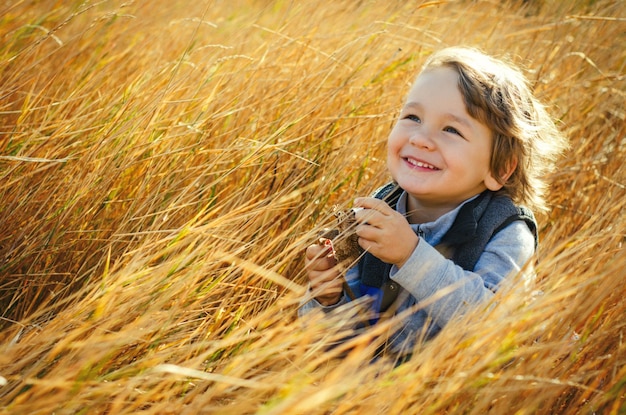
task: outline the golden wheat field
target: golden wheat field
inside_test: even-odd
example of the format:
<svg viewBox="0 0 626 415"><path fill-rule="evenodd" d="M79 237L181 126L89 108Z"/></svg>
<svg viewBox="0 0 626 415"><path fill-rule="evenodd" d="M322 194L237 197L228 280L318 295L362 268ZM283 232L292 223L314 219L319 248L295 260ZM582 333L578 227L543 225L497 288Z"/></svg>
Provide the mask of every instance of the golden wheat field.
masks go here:
<svg viewBox="0 0 626 415"><path fill-rule="evenodd" d="M0 5L0 414L626 414L626 122L626 4L622 1L342 1L332 2L271 0L196 1L14 1ZM346 206L386 182L385 143L407 90L424 60L434 51L450 45L471 45L519 65L571 144L550 178L549 211L539 214L540 242L535 296L502 289L494 302L450 325L435 339L418 347L411 361L396 367L392 360L369 361L378 336L398 322L391 320L335 349L329 346L347 335L348 312L323 319L318 314L300 321L295 314L306 285L302 252L332 219L332 206Z"/></svg>

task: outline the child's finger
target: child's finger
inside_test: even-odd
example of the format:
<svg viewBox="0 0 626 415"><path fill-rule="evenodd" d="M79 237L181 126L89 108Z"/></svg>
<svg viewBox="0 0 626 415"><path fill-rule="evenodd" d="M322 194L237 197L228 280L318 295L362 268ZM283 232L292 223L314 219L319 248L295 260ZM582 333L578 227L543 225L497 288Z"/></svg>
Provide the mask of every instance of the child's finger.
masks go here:
<svg viewBox="0 0 626 415"><path fill-rule="evenodd" d="M306 259L313 260L317 258L321 258L326 256L330 253L330 249L327 245L323 244L313 244L308 246L305 252Z"/></svg>
<svg viewBox="0 0 626 415"><path fill-rule="evenodd" d="M355 207L360 207L366 209L371 209L387 215L393 212L393 209L383 200L371 197L361 197L355 199L354 204Z"/></svg>
<svg viewBox="0 0 626 415"><path fill-rule="evenodd" d="M335 258L331 254L327 247L322 246L315 244L308 247L305 254L305 267L311 270L321 271L330 269L335 266L337 262Z"/></svg>
<svg viewBox="0 0 626 415"><path fill-rule="evenodd" d="M355 219L357 223L361 226L367 225L376 227L380 221L381 213L375 210L367 208L359 209L355 214Z"/></svg>
<svg viewBox="0 0 626 415"><path fill-rule="evenodd" d="M331 270L319 271L311 271L308 275L311 289L317 297L328 295L336 296L342 292L343 287L342 285L343 281L337 269L329 269Z"/></svg>

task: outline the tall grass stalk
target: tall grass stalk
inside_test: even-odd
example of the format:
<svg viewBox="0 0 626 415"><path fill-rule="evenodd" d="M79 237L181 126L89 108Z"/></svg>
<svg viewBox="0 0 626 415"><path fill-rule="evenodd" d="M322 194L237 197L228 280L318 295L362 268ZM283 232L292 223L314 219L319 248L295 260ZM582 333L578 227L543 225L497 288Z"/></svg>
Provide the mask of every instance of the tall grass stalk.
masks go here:
<svg viewBox="0 0 626 415"><path fill-rule="evenodd" d="M624 413L626 409L626 347L624 341L626 306L626 238L625 37L626 18L621 1L544 2L540 1L334 2L235 1L227 2L61 2L51 1L6 3L0 13L0 383L0 413L218 413L222 414L537 413ZM395 368L391 359L370 360L385 331L394 329L394 319L356 338L348 328L360 312L354 307L325 319L318 315L299 321L294 314L305 288L302 251L332 219L332 206L345 206L385 182L385 140L409 85L425 58L436 49L455 44L473 45L519 64L572 143L551 178L550 211L541 215L538 281L532 293L504 286L494 302L450 325L435 339L418 347L412 360Z"/></svg>

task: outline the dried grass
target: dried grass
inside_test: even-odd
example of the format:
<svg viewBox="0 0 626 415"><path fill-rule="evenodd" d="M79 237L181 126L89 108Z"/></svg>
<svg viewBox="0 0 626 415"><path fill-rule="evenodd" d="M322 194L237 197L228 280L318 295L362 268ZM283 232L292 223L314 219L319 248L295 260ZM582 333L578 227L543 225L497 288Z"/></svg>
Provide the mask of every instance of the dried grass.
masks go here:
<svg viewBox="0 0 626 415"><path fill-rule="evenodd" d="M6 4L0 12L0 176L0 236L0 413L218 413L222 414L535 413L624 413L626 388L624 331L626 258L624 254L626 181L624 9L619 1L546 2L446 1L416 3L390 2L331 2L321 5L275 1L121 3L115 0L92 3L43 1ZM332 204L346 205L385 181L385 139L410 81L426 56L442 46L472 44L520 64L573 143L552 178L549 214L542 215L539 296L503 290L494 305L477 311L421 347L412 360L396 368L388 360L368 361L377 343L376 333L355 337L339 348L329 347L352 333L345 328L357 310L350 309L329 319L296 320L294 312L303 291L302 250L330 219ZM376 330L392 329L393 320Z"/></svg>

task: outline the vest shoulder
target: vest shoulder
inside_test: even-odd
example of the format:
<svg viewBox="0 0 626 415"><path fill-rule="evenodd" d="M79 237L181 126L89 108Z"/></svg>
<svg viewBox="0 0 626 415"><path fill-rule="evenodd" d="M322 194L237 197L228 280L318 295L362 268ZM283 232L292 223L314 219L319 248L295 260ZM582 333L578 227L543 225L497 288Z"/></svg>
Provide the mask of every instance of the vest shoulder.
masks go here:
<svg viewBox="0 0 626 415"><path fill-rule="evenodd" d="M399 186L396 182L392 181L380 187L372 193L372 197L386 201L391 207L395 208L397 202L404 190Z"/></svg>
<svg viewBox="0 0 626 415"><path fill-rule="evenodd" d="M489 209L487 209L485 219L492 222L493 232L494 235L515 221L524 221L535 238L535 245L537 248L538 240L538 236L537 223L534 215L532 211L526 207L514 203L511 198L505 195L497 195L492 198Z"/></svg>

